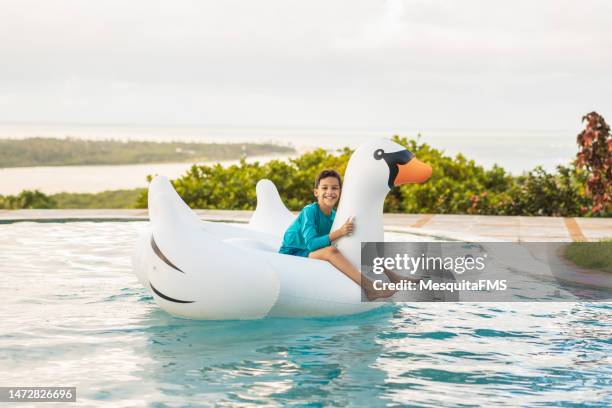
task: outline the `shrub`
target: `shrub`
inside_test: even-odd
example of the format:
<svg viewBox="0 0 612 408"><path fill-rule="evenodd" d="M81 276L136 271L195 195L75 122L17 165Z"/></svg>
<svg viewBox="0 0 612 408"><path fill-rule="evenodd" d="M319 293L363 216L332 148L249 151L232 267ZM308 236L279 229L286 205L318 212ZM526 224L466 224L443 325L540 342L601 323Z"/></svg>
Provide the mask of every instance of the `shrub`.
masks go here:
<svg viewBox="0 0 612 408"><path fill-rule="evenodd" d="M612 209L612 137L610 134L610 128L602 116L595 111L583 116L582 120L587 122L585 128L577 137L577 143L580 148L575 164L578 168L585 169L587 173L586 186L586 190L587 196L591 198L592 212L596 214L605 212Z"/></svg>
<svg viewBox="0 0 612 408"><path fill-rule="evenodd" d="M476 214L501 215L542 215L573 216L581 214L588 202L585 196L584 173L573 167L558 167L558 172L552 175L539 167L519 177L514 177L498 166L486 169L460 154L453 158L419 140L411 140L394 136L394 141L410 150L421 160L431 165L433 169L432 177L426 183L405 185L392 190L385 201L384 211L399 213ZM353 150L345 148L333 154L322 149L306 153L287 162L273 161L263 164L242 162L225 168L220 165L206 166L192 166L188 173L172 182L180 196L193 208L253 210L256 206L255 185L259 179L267 178L273 181L289 210L298 210L314 200L312 191L314 178L319 171L326 168L333 168L343 174ZM147 203L146 190L138 198L138 207L146 208Z"/></svg>
<svg viewBox="0 0 612 408"><path fill-rule="evenodd" d="M506 205L505 213L515 215L569 216L576 216L582 213L587 202L581 180L575 168L570 167L558 166L556 175L547 172L539 166L524 175L518 177L509 192L511 199Z"/></svg>
<svg viewBox="0 0 612 408"><path fill-rule="evenodd" d="M0 208L7 209L45 209L56 208L56 203L52 198L37 190L32 191L30 190L23 190L19 195L15 196L10 195L8 196L0 196Z"/></svg>

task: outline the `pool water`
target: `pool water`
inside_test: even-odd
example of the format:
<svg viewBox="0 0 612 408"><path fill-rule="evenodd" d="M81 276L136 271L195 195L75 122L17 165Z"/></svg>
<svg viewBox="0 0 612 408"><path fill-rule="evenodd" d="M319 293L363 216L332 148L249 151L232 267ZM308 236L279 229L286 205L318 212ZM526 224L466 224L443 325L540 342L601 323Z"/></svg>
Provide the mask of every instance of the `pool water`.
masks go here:
<svg viewBox="0 0 612 408"><path fill-rule="evenodd" d="M0 386L77 386L77 406L243 406L247 405L378 406L612 406L612 305L608 303L430 303L391 305L364 315L339 318L303 319L266 319L258 321L201 322L175 318L160 310L131 272L130 257L135 238L146 223L17 223L0 226Z"/></svg>

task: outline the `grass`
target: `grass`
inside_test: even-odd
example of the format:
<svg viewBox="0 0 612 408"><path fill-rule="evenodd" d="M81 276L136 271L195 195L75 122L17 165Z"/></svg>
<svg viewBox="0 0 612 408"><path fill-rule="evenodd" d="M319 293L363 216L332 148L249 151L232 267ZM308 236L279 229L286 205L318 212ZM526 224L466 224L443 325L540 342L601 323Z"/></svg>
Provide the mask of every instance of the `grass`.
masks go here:
<svg viewBox="0 0 612 408"><path fill-rule="evenodd" d="M606 239L598 242L576 242L572 243L566 247L564 254L565 257L579 266L591 269L595 269L612 272L612 239Z"/></svg>

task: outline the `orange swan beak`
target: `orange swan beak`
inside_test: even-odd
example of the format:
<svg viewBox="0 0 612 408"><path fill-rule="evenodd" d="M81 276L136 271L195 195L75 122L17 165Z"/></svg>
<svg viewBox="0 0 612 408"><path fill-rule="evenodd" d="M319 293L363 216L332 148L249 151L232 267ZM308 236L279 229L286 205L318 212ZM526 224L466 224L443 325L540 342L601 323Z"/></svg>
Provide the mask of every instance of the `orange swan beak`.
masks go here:
<svg viewBox="0 0 612 408"><path fill-rule="evenodd" d="M421 183L429 179L432 173L432 166L422 162L415 157L405 164L398 164L399 171L394 181L394 185L397 186L408 183Z"/></svg>

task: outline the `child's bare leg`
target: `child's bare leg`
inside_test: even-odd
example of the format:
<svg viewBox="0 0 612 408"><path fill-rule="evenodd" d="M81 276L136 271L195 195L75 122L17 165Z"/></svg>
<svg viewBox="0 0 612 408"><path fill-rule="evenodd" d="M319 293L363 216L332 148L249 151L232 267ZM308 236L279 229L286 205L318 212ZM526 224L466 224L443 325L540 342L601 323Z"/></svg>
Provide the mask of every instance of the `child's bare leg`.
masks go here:
<svg viewBox="0 0 612 408"><path fill-rule="evenodd" d="M308 256L311 258L329 261L333 265L361 287L365 292L369 300L373 300L379 298L384 298L392 296L397 290L375 290L371 281L360 273L341 253L336 247L330 246L311 252Z"/></svg>

